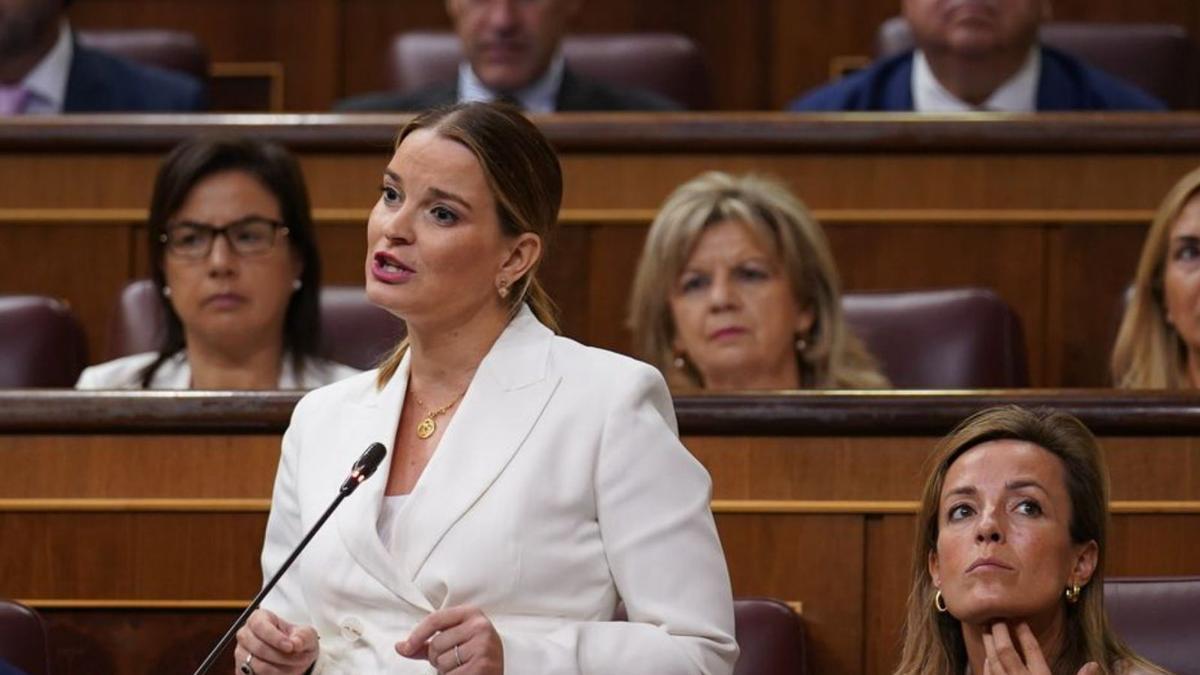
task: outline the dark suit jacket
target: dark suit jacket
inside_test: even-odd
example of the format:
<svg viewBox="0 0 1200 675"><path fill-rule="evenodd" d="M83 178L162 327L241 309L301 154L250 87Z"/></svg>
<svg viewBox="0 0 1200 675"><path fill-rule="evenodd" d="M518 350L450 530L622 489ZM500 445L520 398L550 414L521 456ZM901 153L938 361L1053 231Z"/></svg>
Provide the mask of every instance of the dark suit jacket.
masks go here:
<svg viewBox="0 0 1200 675"><path fill-rule="evenodd" d="M1041 67L1036 102L1038 111L1123 110L1165 110L1165 104L1134 87L1057 49L1041 46ZM878 62L794 100L787 107L793 111L912 111L914 107L912 89L913 51Z"/></svg>
<svg viewBox="0 0 1200 675"><path fill-rule="evenodd" d="M207 110L207 99L204 87L200 82L186 75L139 64L75 43L63 108L65 113L86 112L176 112Z"/></svg>
<svg viewBox="0 0 1200 675"><path fill-rule="evenodd" d="M564 69L562 83L556 99L556 110L562 112L597 111L666 111L683 109L676 102L654 93L636 89L619 89L603 83L579 76L568 67ZM457 80L409 93L380 92L351 97L338 102L335 106L336 111L418 111L456 103L458 99L458 89Z"/></svg>

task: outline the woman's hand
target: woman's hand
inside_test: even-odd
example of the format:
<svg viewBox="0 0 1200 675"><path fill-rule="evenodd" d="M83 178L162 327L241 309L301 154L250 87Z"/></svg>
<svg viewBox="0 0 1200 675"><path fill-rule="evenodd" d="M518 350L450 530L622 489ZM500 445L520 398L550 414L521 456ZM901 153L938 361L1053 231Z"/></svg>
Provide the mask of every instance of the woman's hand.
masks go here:
<svg viewBox="0 0 1200 675"><path fill-rule="evenodd" d="M480 609L463 605L435 611L418 624L406 639L396 644L395 649L402 656L414 659L426 659L436 668L438 673L453 673L457 675L503 675L503 649L501 639L491 622Z"/></svg>
<svg viewBox="0 0 1200 675"><path fill-rule="evenodd" d="M986 657L983 675L1051 675L1051 671L1046 662L1036 638L1026 623L1017 624L1016 632L1024 657L1024 662L1012 641L1007 624L998 621L983 636ZM1099 675L1100 669L1096 663L1090 662L1078 670L1078 675Z"/></svg>
<svg viewBox="0 0 1200 675"><path fill-rule="evenodd" d="M309 626L295 626L264 609L257 609L237 632L236 664L239 668L249 660L250 671L257 675L296 675L304 673L316 660L319 647L318 637L315 629Z"/></svg>

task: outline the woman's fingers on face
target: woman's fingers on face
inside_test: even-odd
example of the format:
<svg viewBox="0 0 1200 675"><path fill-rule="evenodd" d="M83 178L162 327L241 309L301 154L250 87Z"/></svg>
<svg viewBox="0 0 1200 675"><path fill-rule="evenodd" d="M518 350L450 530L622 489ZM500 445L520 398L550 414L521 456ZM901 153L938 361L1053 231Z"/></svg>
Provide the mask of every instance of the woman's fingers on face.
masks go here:
<svg viewBox="0 0 1200 675"><path fill-rule="evenodd" d="M997 622L990 628L998 667L997 670L1008 675L1023 675L1028 672L1012 641L1007 625L1002 622Z"/></svg>
<svg viewBox="0 0 1200 675"><path fill-rule="evenodd" d="M1026 623L1017 624L1016 631L1017 638L1021 646L1026 666L1034 673L1049 673L1050 671L1036 637Z"/></svg>

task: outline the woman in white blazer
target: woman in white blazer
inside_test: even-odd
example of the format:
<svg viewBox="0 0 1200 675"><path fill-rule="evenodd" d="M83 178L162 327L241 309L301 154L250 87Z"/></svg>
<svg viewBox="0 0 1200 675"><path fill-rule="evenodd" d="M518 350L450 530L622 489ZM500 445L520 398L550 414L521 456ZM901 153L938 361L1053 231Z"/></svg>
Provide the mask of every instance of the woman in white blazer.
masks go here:
<svg viewBox="0 0 1200 675"><path fill-rule="evenodd" d="M711 479L678 440L671 400L661 375L650 366L556 336L547 298L534 276L561 200L561 171L553 151L539 131L513 108L469 103L423 114L403 129L368 226L367 291L372 300L407 320L409 337L381 368L312 392L298 404L284 442L263 553L264 576L272 575L333 498L348 466L369 443L381 441L391 450L378 474L349 497L239 634L235 657L243 673L388 673L656 675L730 675L737 654L728 574L709 506ZM612 621L617 602L624 602L629 621Z"/></svg>

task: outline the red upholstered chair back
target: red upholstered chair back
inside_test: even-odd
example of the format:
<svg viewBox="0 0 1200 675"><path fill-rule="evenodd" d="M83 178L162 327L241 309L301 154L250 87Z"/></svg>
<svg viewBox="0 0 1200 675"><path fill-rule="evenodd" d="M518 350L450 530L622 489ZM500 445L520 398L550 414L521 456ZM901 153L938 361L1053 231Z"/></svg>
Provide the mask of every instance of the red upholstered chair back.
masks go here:
<svg viewBox="0 0 1200 675"><path fill-rule="evenodd" d="M1200 84L1197 77L1200 72L1196 47L1185 28L1175 24L1132 23L1052 22L1042 26L1041 37L1046 44L1071 54L1154 95L1174 109L1190 109L1200 104ZM909 24L901 17L893 17L879 26L876 38L876 52L881 58L912 49L914 43Z"/></svg>
<svg viewBox="0 0 1200 675"><path fill-rule="evenodd" d="M740 649L740 655L733 671L733 675L803 675L807 674L805 633L802 618L786 604L771 598L747 597L734 599L735 627L735 637ZM627 620L625 606L621 603L617 608L614 618L620 621Z"/></svg>
<svg viewBox="0 0 1200 675"><path fill-rule="evenodd" d="M606 83L648 90L669 98L692 110L703 110L711 107L711 88L703 56L695 43L684 35L669 33L629 33L620 34L570 35L563 40L563 51L568 63L576 72ZM393 39L388 60L389 88L403 93L454 80L462 54L459 40L454 33L418 31L398 34Z"/></svg>
<svg viewBox="0 0 1200 675"><path fill-rule="evenodd" d="M0 600L0 658L30 675L49 675L49 654L45 627L39 615L30 608L11 600Z"/></svg>
<svg viewBox="0 0 1200 675"><path fill-rule="evenodd" d="M1135 652L1177 675L1200 675L1200 577L1135 577L1106 579L1104 586L1106 611L1114 630Z"/></svg>
<svg viewBox="0 0 1200 675"><path fill-rule="evenodd" d="M843 295L843 306L848 323L879 361L885 373L897 388L925 389L1011 388L1027 386L1029 381L1025 343L1020 322L1014 311L994 292L988 289L962 288L943 290L847 293Z"/></svg>
<svg viewBox="0 0 1200 675"><path fill-rule="evenodd" d="M115 29L111 30L82 30L77 32L78 41L85 46L129 59L136 62L190 75L203 82L207 81L209 73L209 58L206 48L192 33L172 30L156 29Z"/></svg>
<svg viewBox="0 0 1200 675"><path fill-rule="evenodd" d="M82 326L72 311L63 303L55 299L39 296L0 296L0 388L49 387L72 387L87 364L87 341Z"/></svg>
<svg viewBox="0 0 1200 675"><path fill-rule="evenodd" d="M321 291L320 303L321 309L322 353L333 360L362 369L373 368L405 334L403 322L386 311L370 304L361 286L324 286ZM165 329L160 305L153 284L149 279L130 282L122 291L115 313L110 322L108 358L156 350Z"/></svg>

